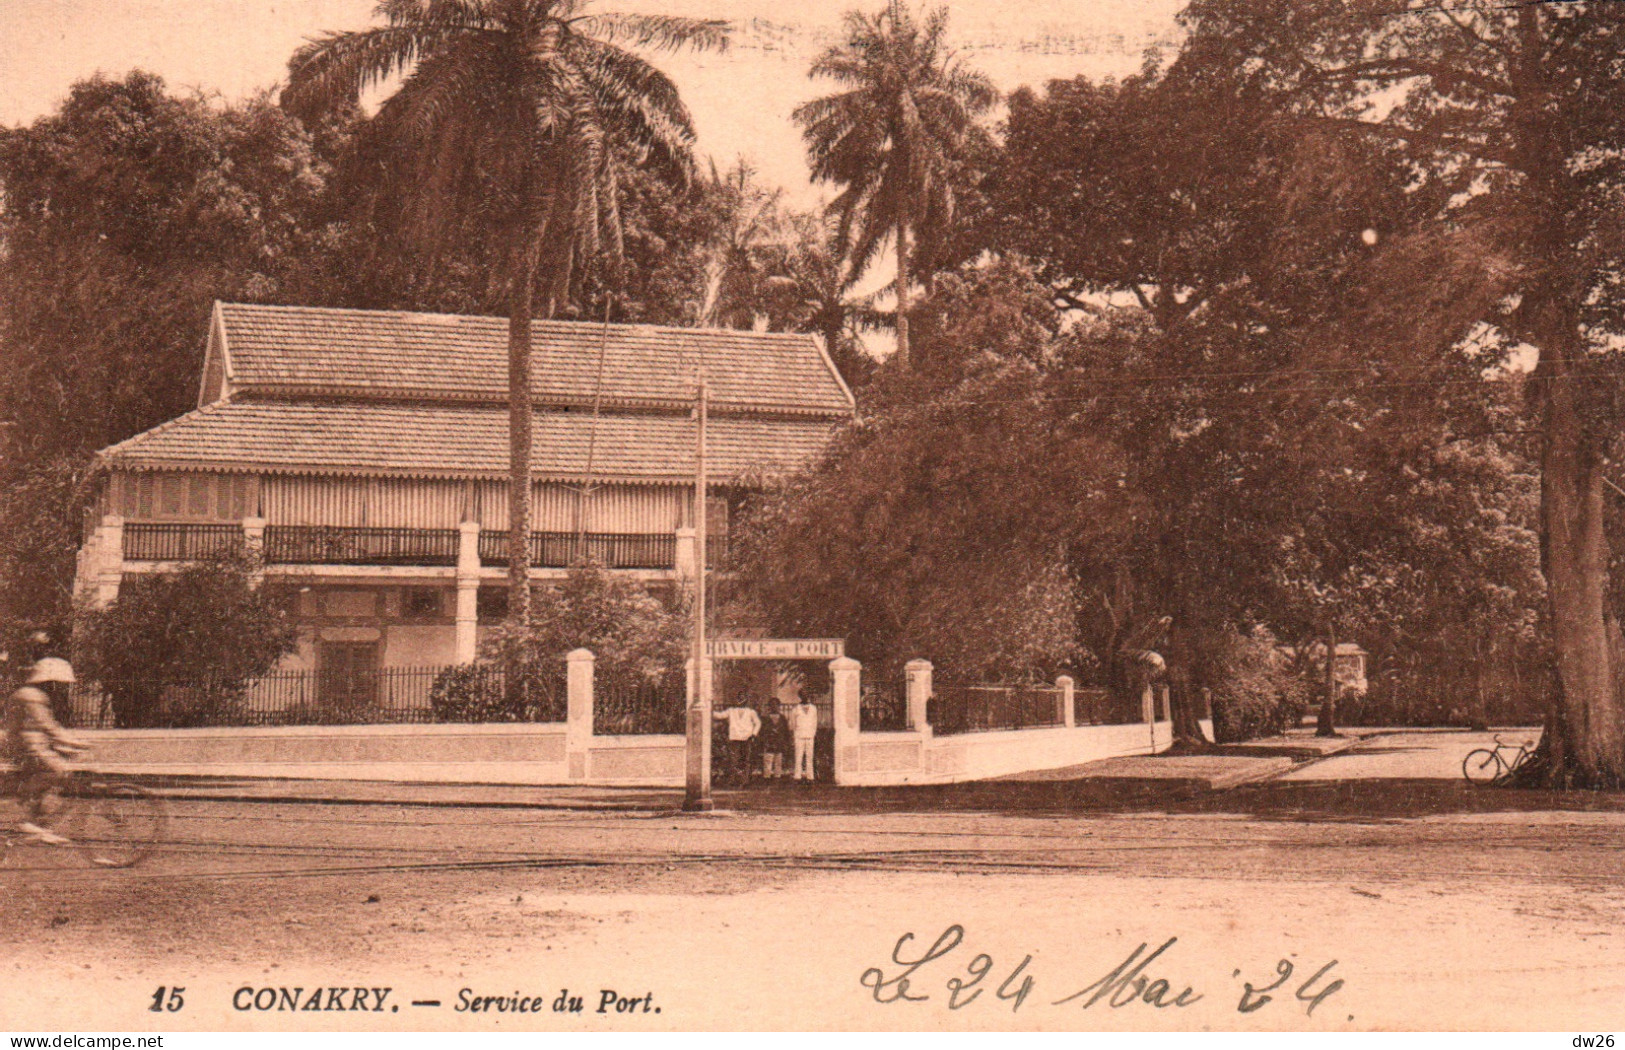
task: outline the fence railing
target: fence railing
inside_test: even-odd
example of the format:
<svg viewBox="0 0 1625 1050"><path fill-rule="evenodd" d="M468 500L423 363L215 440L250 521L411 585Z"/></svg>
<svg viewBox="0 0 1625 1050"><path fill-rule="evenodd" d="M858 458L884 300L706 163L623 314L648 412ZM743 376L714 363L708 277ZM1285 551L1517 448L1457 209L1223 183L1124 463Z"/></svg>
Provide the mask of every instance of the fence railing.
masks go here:
<svg viewBox="0 0 1625 1050"><path fill-rule="evenodd" d="M630 569L668 569L674 566L676 554L676 537L672 534L582 534L561 532L532 532L530 539L530 561L536 567L562 568L589 557L609 568ZM479 538L479 553L482 564L491 566L506 565L508 556L508 537L504 531L483 531Z"/></svg>
<svg viewBox="0 0 1625 1050"><path fill-rule="evenodd" d="M934 735L1059 726L1065 722L1062 692L1054 687L939 684L934 686L929 715Z"/></svg>
<svg viewBox="0 0 1625 1050"><path fill-rule="evenodd" d="M860 727L862 731L902 731L910 729L906 693L902 686L883 686L872 688L865 687L861 692L859 705Z"/></svg>
<svg viewBox="0 0 1625 1050"><path fill-rule="evenodd" d="M488 667L401 667L339 674L316 671L279 671L245 683L204 680L181 681L129 680L77 683L70 691L68 711L61 713L69 726L84 728L174 728L499 722L562 722L565 718L565 688L562 661L556 672L525 676L510 687L502 670Z"/></svg>
<svg viewBox="0 0 1625 1050"><path fill-rule="evenodd" d="M595 682L593 702L593 733L599 735L682 734L686 729L687 698L686 683L680 675L672 678L651 682L625 683L599 680Z"/></svg>
<svg viewBox="0 0 1625 1050"><path fill-rule="evenodd" d="M1101 725L1114 724L1120 720L1120 714L1109 691L1103 688L1077 688L1074 693L1074 703L1075 721L1076 725ZM1136 712L1135 722L1141 720Z"/></svg>
<svg viewBox="0 0 1625 1050"><path fill-rule="evenodd" d="M368 527L287 526L272 525L265 529L264 558L267 563L292 564L355 564L378 565L455 566L458 557L459 533L456 529L424 529Z"/></svg>
<svg viewBox="0 0 1625 1050"><path fill-rule="evenodd" d="M238 552L244 548L245 538L242 526L237 524L128 523L123 527L122 554L127 561L193 561Z"/></svg>

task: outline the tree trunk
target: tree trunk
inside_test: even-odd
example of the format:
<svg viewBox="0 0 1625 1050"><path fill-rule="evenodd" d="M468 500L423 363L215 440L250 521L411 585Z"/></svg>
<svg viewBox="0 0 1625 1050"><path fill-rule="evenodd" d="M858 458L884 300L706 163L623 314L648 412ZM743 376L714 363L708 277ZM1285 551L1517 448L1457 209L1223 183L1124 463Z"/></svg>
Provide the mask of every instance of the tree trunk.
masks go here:
<svg viewBox="0 0 1625 1050"><path fill-rule="evenodd" d="M1317 722L1316 735L1322 737L1333 737L1337 735L1335 727L1335 712L1337 696L1336 663L1335 663L1337 640L1335 630L1328 625L1326 638L1325 691Z"/></svg>
<svg viewBox="0 0 1625 1050"><path fill-rule="evenodd" d="M910 343L908 314L911 279L909 232L907 223L900 222L897 229L896 330L897 341L896 356L900 367L907 371L910 366Z"/></svg>
<svg viewBox="0 0 1625 1050"><path fill-rule="evenodd" d="M509 343L508 350L510 469L508 558L509 588L508 620L514 624L528 624L530 608L531 469L533 412L531 388L532 302L540 248L533 244L521 248L519 263L512 287L509 314Z"/></svg>
<svg viewBox="0 0 1625 1050"><path fill-rule="evenodd" d="M1172 722L1173 750L1185 753L1214 750L1215 746L1204 733L1200 725L1204 712L1203 692L1208 683L1207 669L1210 665L1203 648L1204 635L1197 629L1174 627L1169 633L1167 650L1170 717Z"/></svg>
<svg viewBox="0 0 1625 1050"><path fill-rule="evenodd" d="M1608 550L1604 529L1603 454L1597 443L1585 433L1572 359L1565 344L1574 339L1571 333L1553 331L1548 345L1541 345L1542 361L1536 375L1543 392L1541 525L1543 558L1560 690L1549 712L1539 761L1533 768L1542 783L1563 787L1613 788L1625 785L1625 721L1622 717L1618 677L1624 664L1619 626L1607 612Z"/></svg>

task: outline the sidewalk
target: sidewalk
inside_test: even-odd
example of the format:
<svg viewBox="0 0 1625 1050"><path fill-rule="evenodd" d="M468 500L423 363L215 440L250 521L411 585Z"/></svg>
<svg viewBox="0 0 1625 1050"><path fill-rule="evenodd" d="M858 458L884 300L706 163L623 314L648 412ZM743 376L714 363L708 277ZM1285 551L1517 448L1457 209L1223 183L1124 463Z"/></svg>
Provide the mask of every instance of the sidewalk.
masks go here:
<svg viewBox="0 0 1625 1050"><path fill-rule="evenodd" d="M871 789L785 783L743 790L717 789L712 793L718 808L759 811L867 809L878 804L890 807L912 797L929 806L950 796L994 799L1021 785L1055 788L1074 783L1095 793L1120 791L1126 798L1173 792L1211 792L1283 776L1313 762L1349 750L1369 738L1392 730L1350 730L1338 738L1318 738L1309 730L1224 747L1214 754L1130 756L961 784ZM174 799L274 803L520 808L637 813L669 813L681 809L683 791L669 788L498 785L214 777L132 777Z"/></svg>
<svg viewBox="0 0 1625 1050"><path fill-rule="evenodd" d="M1204 791L1217 791L1283 776L1305 765L1352 749L1364 740L1389 731L1376 729L1341 730L1339 737L1316 737L1312 729L1291 729L1284 735L1222 746L1217 752L1191 755L1148 755L1119 757L1064 768L1015 774L998 779L1008 782L1102 781L1141 785L1150 782L1170 788Z"/></svg>

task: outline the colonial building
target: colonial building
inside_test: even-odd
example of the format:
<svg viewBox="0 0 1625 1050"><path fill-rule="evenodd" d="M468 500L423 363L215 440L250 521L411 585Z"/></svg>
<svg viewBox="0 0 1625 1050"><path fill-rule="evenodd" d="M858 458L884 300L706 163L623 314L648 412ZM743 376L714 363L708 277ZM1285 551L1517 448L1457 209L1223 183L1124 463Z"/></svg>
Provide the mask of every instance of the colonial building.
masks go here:
<svg viewBox="0 0 1625 1050"><path fill-rule="evenodd" d="M507 321L498 318L217 303L211 316L197 410L99 453L100 500L80 555L77 587L89 601L110 602L124 581L235 547L258 552L267 585L283 592L300 627L300 644L283 669L345 672L466 662L474 659L482 625L500 619L505 609L508 504ZM854 408L852 395L818 342L808 335L538 321L534 326L533 531L530 538L534 580L558 578L578 555L590 555L615 570L666 587L696 565L692 509L696 445L695 382L703 372L709 389L708 473L713 485L707 520L714 560L727 541L730 511L757 479L807 466Z"/></svg>

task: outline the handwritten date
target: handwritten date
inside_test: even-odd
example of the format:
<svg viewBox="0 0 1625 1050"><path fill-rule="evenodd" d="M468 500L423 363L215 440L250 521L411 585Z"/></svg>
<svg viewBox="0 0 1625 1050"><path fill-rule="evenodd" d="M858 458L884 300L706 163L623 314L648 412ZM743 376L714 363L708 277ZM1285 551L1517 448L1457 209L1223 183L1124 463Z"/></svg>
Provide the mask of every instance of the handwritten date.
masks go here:
<svg viewBox="0 0 1625 1050"><path fill-rule="evenodd" d="M1040 985L1028 952L1014 966L1000 966L992 954L977 951L961 964L968 951L960 950L966 939L965 929L956 923L947 927L927 948L911 931L900 936L890 954L890 967L876 966L865 969L859 979L877 1004L930 1002L934 997L925 989L939 987L947 993L943 1000L950 1011L969 1007L990 990L992 1000L1008 1004L1012 1012L1019 1011ZM1165 958L1178 943L1177 937L1170 937L1148 953L1149 942L1142 943L1099 978L1047 1004L1053 1006L1079 1005L1083 1010L1102 1004L1112 1010L1139 1004L1157 1009L1185 1009L1206 998L1191 982L1163 974L1173 974L1171 959ZM1274 980L1266 984L1243 980L1236 1011L1251 1014L1273 1003L1298 970L1293 962L1283 958L1276 963ZM1343 979L1330 977L1338 962L1334 959L1317 968L1309 978L1292 988L1292 996L1311 1017L1316 1007L1345 986ZM1242 979L1241 968L1233 971L1233 979Z"/></svg>

